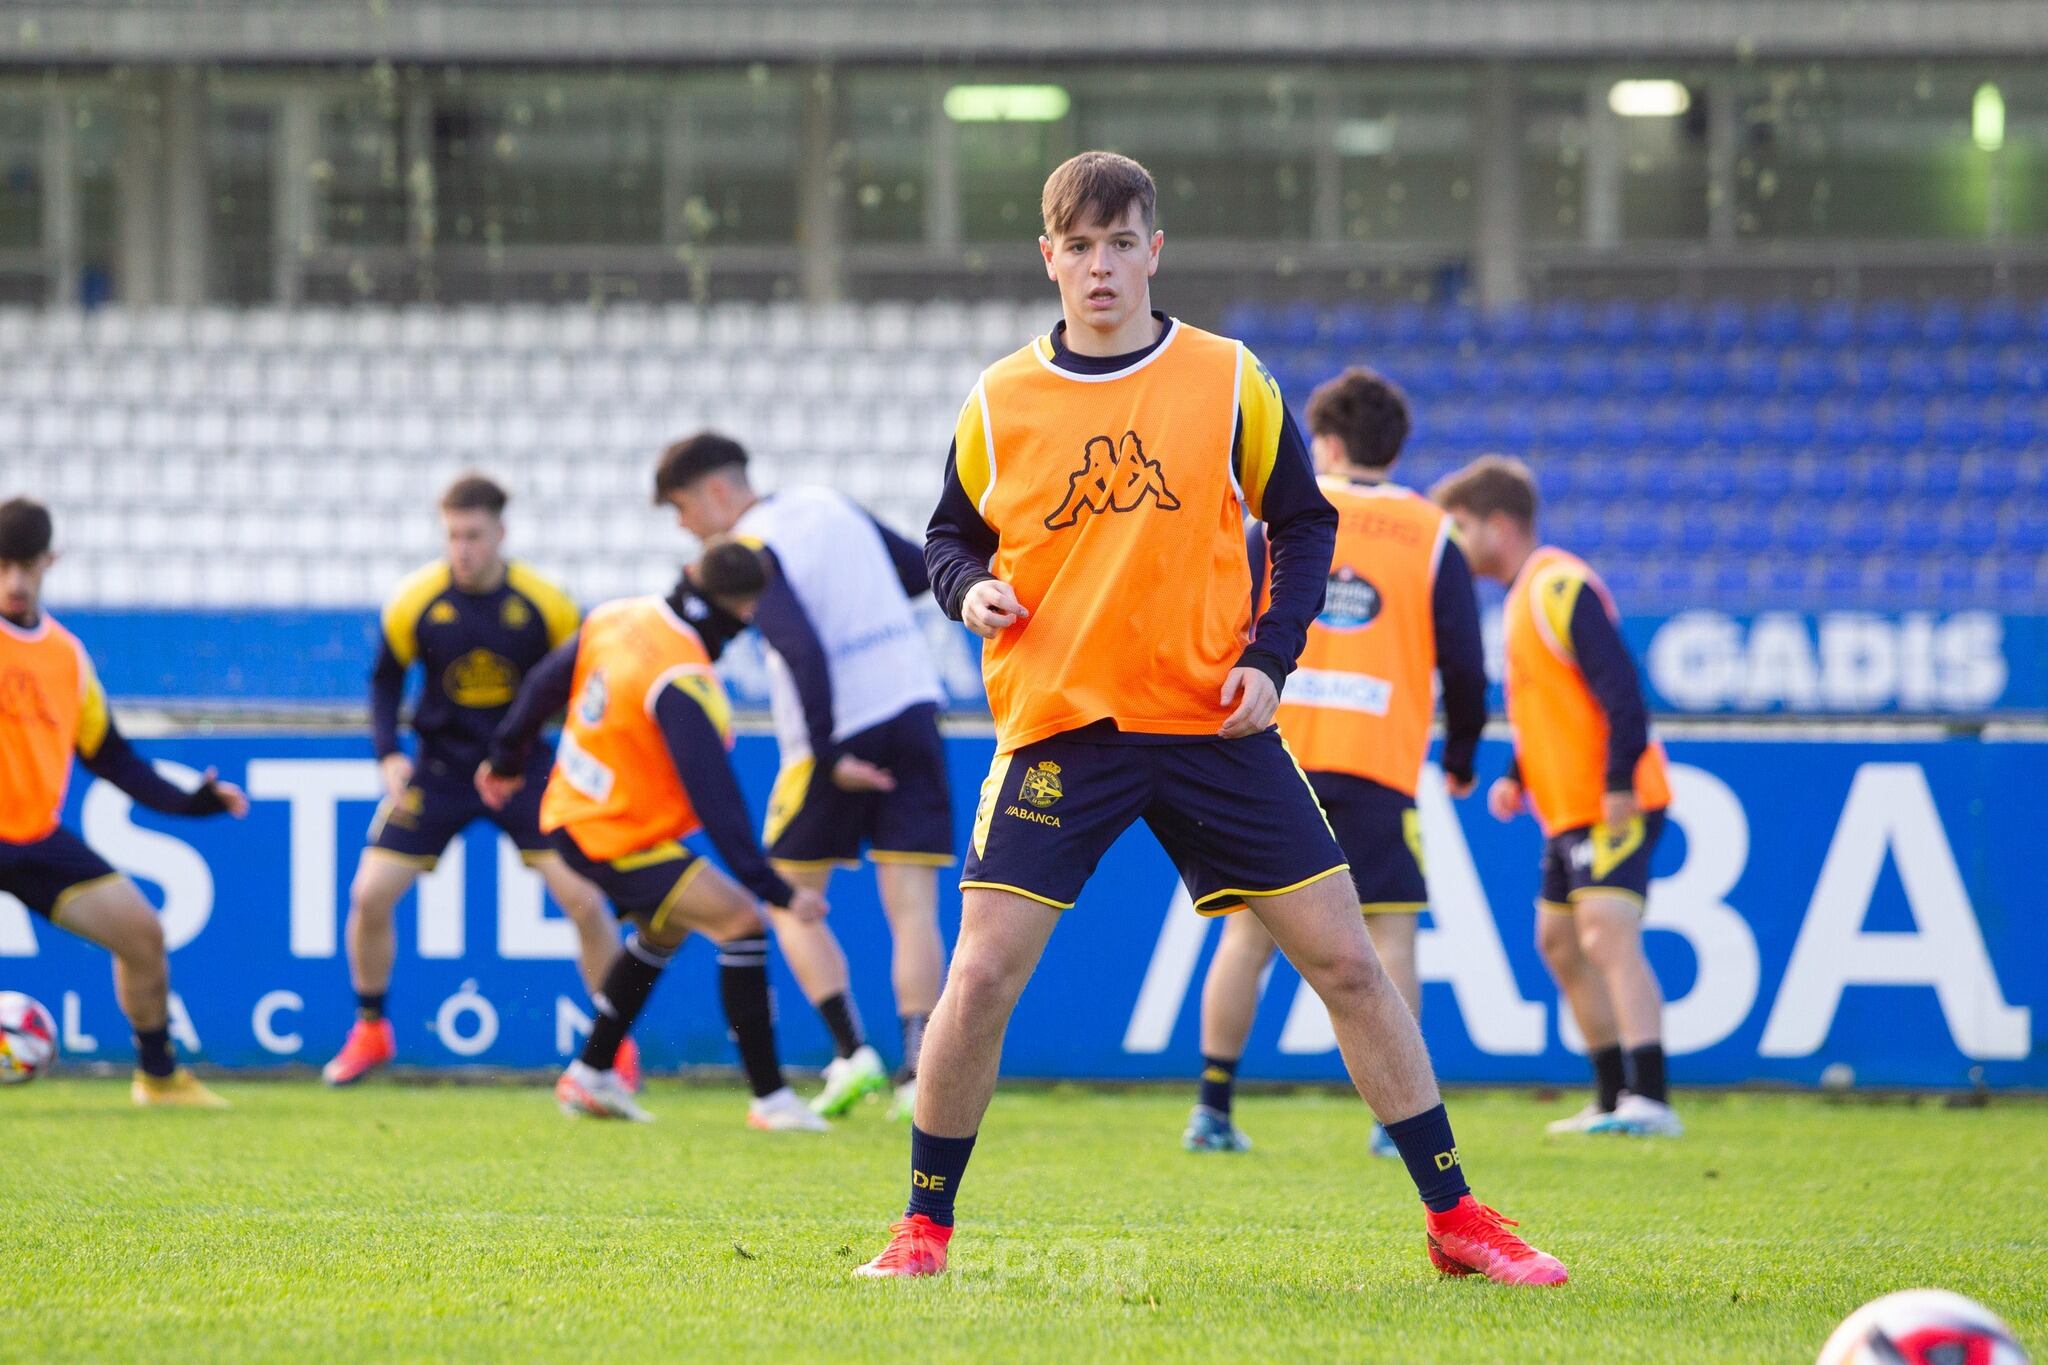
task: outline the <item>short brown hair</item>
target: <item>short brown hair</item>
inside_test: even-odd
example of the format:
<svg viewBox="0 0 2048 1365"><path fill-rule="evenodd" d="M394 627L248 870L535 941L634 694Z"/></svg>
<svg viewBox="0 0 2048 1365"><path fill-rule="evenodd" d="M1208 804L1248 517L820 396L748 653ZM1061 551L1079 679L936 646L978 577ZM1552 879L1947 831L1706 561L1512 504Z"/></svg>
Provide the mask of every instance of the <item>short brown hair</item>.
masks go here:
<svg viewBox="0 0 2048 1365"><path fill-rule="evenodd" d="M653 500L657 506L663 503L674 493L686 490L708 474L721 469L732 468L741 471L743 477L748 458L746 451L736 440L714 432L704 431L678 441L666 448L657 465Z"/></svg>
<svg viewBox="0 0 2048 1365"><path fill-rule="evenodd" d="M480 472L470 471L454 480L443 493L439 506L444 512L476 510L485 511L494 516L501 516L509 500L509 495L502 486Z"/></svg>
<svg viewBox="0 0 2048 1365"><path fill-rule="evenodd" d="M1110 224L1120 221L1133 203L1138 204L1148 233L1155 228L1157 193L1153 177L1139 162L1112 151L1087 151L1070 158L1053 171L1045 183L1042 196L1042 215L1046 236L1055 238L1079 225Z"/></svg>
<svg viewBox="0 0 2048 1365"><path fill-rule="evenodd" d="M46 507L26 497L15 497L0 504L0 562L31 564L50 552L53 539L53 520Z"/></svg>
<svg viewBox="0 0 2048 1365"><path fill-rule="evenodd" d="M1430 497L1447 510L1464 510L1482 519L1498 511L1527 527L1534 527L1539 501L1534 477L1524 461L1491 453L1444 477L1431 488Z"/></svg>
<svg viewBox="0 0 2048 1365"><path fill-rule="evenodd" d="M1312 436L1334 436L1342 442L1350 464L1371 469L1385 469L1399 456L1410 430L1410 413L1404 394L1396 385L1368 368L1352 367L1313 390L1306 412Z"/></svg>

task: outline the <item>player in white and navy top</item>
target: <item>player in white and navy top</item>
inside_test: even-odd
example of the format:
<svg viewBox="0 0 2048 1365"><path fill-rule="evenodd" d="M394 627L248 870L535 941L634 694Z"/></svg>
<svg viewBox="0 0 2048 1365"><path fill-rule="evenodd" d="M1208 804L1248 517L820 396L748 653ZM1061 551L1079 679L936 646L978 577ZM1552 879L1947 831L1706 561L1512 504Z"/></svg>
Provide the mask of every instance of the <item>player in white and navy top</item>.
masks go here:
<svg viewBox="0 0 2048 1365"><path fill-rule="evenodd" d="M951 799L936 715L943 696L935 664L911 603L930 588L921 547L890 530L836 490L801 486L762 498L749 484L743 447L708 431L678 442L665 452L656 472L655 501L673 507L683 528L702 539L732 534L761 551L770 578L752 619L768 649L772 707L782 767L769 804L763 841L782 876L823 893L834 867L858 865L863 849L873 863L893 940L893 977L904 1044L894 1114L908 1118L925 1022L937 1000L945 957L937 923L937 870L954 862ZM837 1054L813 1108L835 1117L890 1082L882 1061L864 1037L841 947L827 923L799 923L771 910L779 940L798 980L831 1029Z"/></svg>

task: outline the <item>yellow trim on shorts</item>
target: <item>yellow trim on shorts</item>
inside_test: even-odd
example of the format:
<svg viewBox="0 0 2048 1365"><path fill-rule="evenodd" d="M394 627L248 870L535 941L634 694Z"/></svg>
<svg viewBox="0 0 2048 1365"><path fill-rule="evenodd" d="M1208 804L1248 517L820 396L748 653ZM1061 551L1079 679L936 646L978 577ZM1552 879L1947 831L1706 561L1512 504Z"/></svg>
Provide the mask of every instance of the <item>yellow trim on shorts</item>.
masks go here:
<svg viewBox="0 0 2048 1365"><path fill-rule="evenodd" d="M1418 914L1427 908L1427 902L1371 902L1360 904L1361 913L1365 915L1400 914Z"/></svg>
<svg viewBox="0 0 2048 1365"><path fill-rule="evenodd" d="M1350 865L1346 861L1288 886L1265 890L1253 890L1226 888L1211 893L1194 902L1196 913L1211 917L1219 917L1246 908L1244 902L1249 899L1271 898L1298 890L1341 872L1349 873ZM1226 905L1225 900L1235 902Z"/></svg>
<svg viewBox="0 0 2048 1365"><path fill-rule="evenodd" d="M1590 886L1572 889L1568 894L1573 908L1581 899L1611 898L1629 903L1639 913L1643 913L1647 906L1643 896L1623 888L1603 886Z"/></svg>
<svg viewBox="0 0 2048 1365"><path fill-rule="evenodd" d="M425 872L435 870L439 861L439 855L416 855L403 853L371 844L364 849L364 857L374 856L394 862Z"/></svg>
<svg viewBox="0 0 2048 1365"><path fill-rule="evenodd" d="M54 924L67 907L79 897L102 885L127 879L119 870L89 878L67 887L54 898L48 917Z"/></svg>
<svg viewBox="0 0 2048 1365"><path fill-rule="evenodd" d="M1008 884L985 881L963 881L959 884L960 890L981 889L1001 891L1011 893L1058 910L1068 910L1073 908L1075 902L1061 902L1023 888Z"/></svg>
<svg viewBox="0 0 2048 1365"><path fill-rule="evenodd" d="M815 771L814 756L806 755L786 765L779 771L768 799L762 835L763 845L773 845L803 810Z"/></svg>
<svg viewBox="0 0 2048 1365"><path fill-rule="evenodd" d="M859 859L828 858L805 860L770 858L771 866L778 869L786 868L798 871L814 871L821 868L855 870L861 866Z"/></svg>
<svg viewBox="0 0 2048 1365"><path fill-rule="evenodd" d="M544 861L562 859L559 851L551 849L525 850L520 851L520 857L525 866L532 868L540 866Z"/></svg>
<svg viewBox="0 0 2048 1365"><path fill-rule="evenodd" d="M1014 756L1014 752L996 754L983 781L977 804L976 816L971 836L971 845L977 856L986 856L986 844L990 834L1001 787L1005 781Z"/></svg>
<svg viewBox="0 0 2048 1365"><path fill-rule="evenodd" d="M705 859L697 858L683 870L650 919L649 928L658 931L663 928L670 913L675 909L681 898L696 877L708 865Z"/></svg>
<svg viewBox="0 0 2048 1365"><path fill-rule="evenodd" d="M937 867L953 866L958 860L954 855L916 852L870 849L867 855L869 861L879 864L894 864Z"/></svg>
<svg viewBox="0 0 2048 1365"><path fill-rule="evenodd" d="M1573 914L1573 906L1568 902L1557 902L1540 897L1534 902L1538 911L1544 913L1568 915Z"/></svg>
<svg viewBox="0 0 2048 1365"><path fill-rule="evenodd" d="M670 839L641 850L610 861L607 865L616 872L629 873L687 856L689 852L678 840Z"/></svg>

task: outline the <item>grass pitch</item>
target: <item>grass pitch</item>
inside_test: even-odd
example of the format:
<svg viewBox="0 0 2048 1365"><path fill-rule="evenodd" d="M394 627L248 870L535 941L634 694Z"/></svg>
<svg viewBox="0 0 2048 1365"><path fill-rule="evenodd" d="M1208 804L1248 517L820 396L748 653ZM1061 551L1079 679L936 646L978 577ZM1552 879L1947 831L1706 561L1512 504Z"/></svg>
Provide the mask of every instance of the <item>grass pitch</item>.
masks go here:
<svg viewBox="0 0 2048 1365"><path fill-rule="evenodd" d="M0 1094L0 1360L817 1358L1809 1361L1837 1319L1876 1294L1920 1283L1952 1287L1990 1302L2039 1353L2048 1346L2048 1105L1832 1104L1806 1097L1683 1095L1684 1140L1545 1139L1540 1124L1576 1105L1503 1092L1454 1095L1452 1113L1475 1188L1571 1266L1572 1284L1549 1292L1440 1280L1425 1263L1418 1207L1400 1165L1367 1156L1361 1107L1337 1094L1248 1095L1239 1116L1259 1145L1247 1156L1187 1155L1177 1145L1189 1098L1180 1092L1010 1091L998 1097L965 1182L953 1272L938 1282L866 1284L846 1272L876 1251L904 1196L907 1132L869 1107L825 1138L747 1132L740 1091L656 1082L646 1099L660 1122L644 1127L563 1120L542 1088L368 1086L337 1093L306 1083L225 1083L233 1113L137 1112L120 1083L61 1077Z"/></svg>

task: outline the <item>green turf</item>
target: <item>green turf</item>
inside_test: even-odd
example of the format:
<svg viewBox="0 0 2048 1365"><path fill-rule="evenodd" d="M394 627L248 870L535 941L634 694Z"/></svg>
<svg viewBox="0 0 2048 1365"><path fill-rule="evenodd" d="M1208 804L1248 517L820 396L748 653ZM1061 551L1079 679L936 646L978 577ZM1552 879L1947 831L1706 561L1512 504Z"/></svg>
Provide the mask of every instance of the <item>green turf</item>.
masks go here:
<svg viewBox="0 0 2048 1365"><path fill-rule="evenodd" d="M1833 1105L1800 1097L1685 1096L1691 1135L1677 1142L1542 1138L1540 1122L1571 1106L1504 1093L1454 1096L1459 1142L1478 1190L1572 1267L1562 1291L1439 1280L1424 1260L1418 1208L1400 1165L1365 1155L1362 1110L1339 1095L1248 1096L1240 1116L1259 1146L1247 1156L1185 1155L1176 1145L1187 1098L1178 1092L1017 1091L999 1097L966 1180L953 1272L936 1283L865 1283L849 1277L901 1206L907 1137L871 1105L827 1138L747 1132L737 1091L655 1084L646 1100L661 1121L645 1127L562 1120L541 1089L367 1086L339 1094L301 1083L224 1085L233 1113L135 1112L120 1084L61 1077L0 1094L0 1359L698 1359L711 1355L954 1358L1803 1361L1856 1303L1910 1284L1950 1286L1989 1301L2039 1350L2048 1342L2048 1106Z"/></svg>

